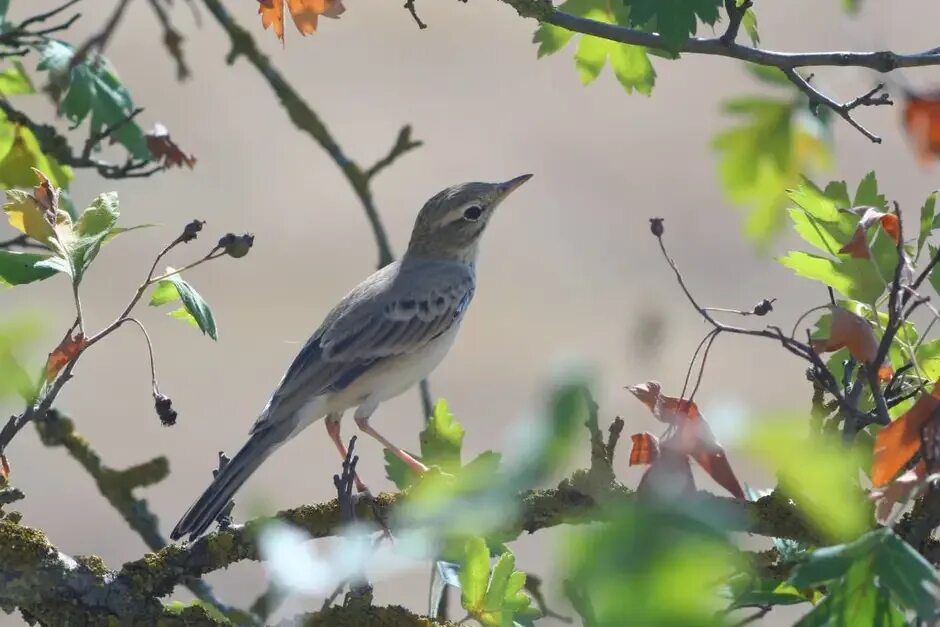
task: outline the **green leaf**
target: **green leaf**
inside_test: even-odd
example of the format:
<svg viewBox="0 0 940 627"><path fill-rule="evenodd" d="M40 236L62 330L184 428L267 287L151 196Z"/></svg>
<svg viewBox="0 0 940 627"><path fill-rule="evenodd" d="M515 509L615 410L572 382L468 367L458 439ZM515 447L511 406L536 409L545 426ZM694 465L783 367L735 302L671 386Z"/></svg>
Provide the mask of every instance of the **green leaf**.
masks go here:
<svg viewBox="0 0 940 627"><path fill-rule="evenodd" d="M480 537L473 537L466 541L464 552L464 557L459 577L461 585L461 591L462 606L469 612L477 614L481 611L490 571L489 562L489 553L485 541Z"/></svg>
<svg viewBox="0 0 940 627"><path fill-rule="evenodd" d="M597 78L608 59L617 79L628 93L635 91L649 96L655 81L655 72L649 59L650 51L643 47L623 44L596 37L584 35L580 37L575 56L575 63L582 83L588 84ZM625 25L629 24L628 11L624 8L622 0L568 0L557 7L562 12L604 23ZM532 42L538 44L538 58L561 51L573 38L574 33L565 29L542 23L536 31Z"/></svg>
<svg viewBox="0 0 940 627"><path fill-rule="evenodd" d="M630 20L635 27L642 27L648 23L653 23L655 29L667 43L677 47L697 32L697 24L699 20L708 25L713 25L719 20L719 8L722 4L721 0L626 0L625 4L630 10Z"/></svg>
<svg viewBox="0 0 940 627"><path fill-rule="evenodd" d="M191 321L198 328L214 340L218 339L216 324L211 309L195 289L178 275L174 274L158 282L151 296L150 305L155 306L161 305L176 299L171 297L169 290L174 289L183 304L182 309L173 311L169 315L176 318ZM168 267L165 272L169 273L176 272L173 268Z"/></svg>
<svg viewBox="0 0 940 627"><path fill-rule="evenodd" d="M927 619L937 611L937 600L940 595L940 579L935 568L911 546L889 529L881 529L871 533L878 537L879 541L875 553L873 565L881 586L887 588L903 607L917 612L920 617Z"/></svg>
<svg viewBox="0 0 940 627"><path fill-rule="evenodd" d="M45 260L49 259L49 255L38 254L4 250L0 249L0 285L10 287L45 279L55 274L57 270L37 264Z"/></svg>
<svg viewBox="0 0 940 627"><path fill-rule="evenodd" d="M61 112L76 126L90 116L89 134L96 135L109 126L119 126L112 134L129 152L135 159L148 159L152 158L142 130L133 120L125 121L134 109L133 101L109 62L99 55L71 66L75 51L70 45L60 41L49 41L42 48L38 69L48 71L53 83L62 86L65 94L60 103Z"/></svg>
<svg viewBox="0 0 940 627"><path fill-rule="evenodd" d="M464 434L464 430L460 423L454 420L453 416L449 411L446 401L442 399L437 401L427 426L420 434L420 439L422 454L422 462L428 465L435 465L440 466L447 472L460 468L460 454Z"/></svg>
<svg viewBox="0 0 940 627"><path fill-rule="evenodd" d="M840 292L850 299L866 302L874 302L884 291L885 285L869 261L849 258L838 261L799 251L792 251L778 260L784 266L794 271L797 275L821 282Z"/></svg>
<svg viewBox="0 0 940 627"><path fill-rule="evenodd" d="M868 533L853 542L818 549L814 551L803 561L796 566L788 581L797 588L805 588L822 585L843 577L857 560L871 554L879 539L874 533Z"/></svg>
<svg viewBox="0 0 940 627"><path fill-rule="evenodd" d="M507 551L501 555L492 571L492 575L483 600L483 610L489 612L496 612L502 609L505 599L510 576L514 573L515 561L513 554ZM523 572L523 584L525 576Z"/></svg>
<svg viewBox="0 0 940 627"><path fill-rule="evenodd" d="M724 103L724 111L738 120L734 126L720 134L713 141L713 146L719 154L718 170L724 191L732 203L749 207L744 233L761 248L766 247L783 225L786 215L782 210L787 199L785 190L801 183L800 173L814 167L826 167L829 162L829 150L824 131L817 120L806 117L797 98L791 96L783 98L751 97L738 98Z"/></svg>
<svg viewBox="0 0 940 627"><path fill-rule="evenodd" d="M116 224L119 215L117 193L109 192L98 196L89 207L84 210L78 222L67 235L61 235L58 241L70 265L70 274L76 282L80 282L84 274L100 250L101 246Z"/></svg>
<svg viewBox="0 0 940 627"><path fill-rule="evenodd" d="M923 247L933 228L936 209L937 192L933 191L926 199L921 209L920 227L915 260L918 258Z"/></svg>
<svg viewBox="0 0 940 627"><path fill-rule="evenodd" d="M919 346L915 352L915 357L919 367L928 381L935 381L940 379L940 339L925 342Z"/></svg>
<svg viewBox="0 0 940 627"><path fill-rule="evenodd" d="M35 93L35 89L27 74L22 64L18 61L13 61L13 67L0 73L0 95L6 96Z"/></svg>
<svg viewBox="0 0 940 627"><path fill-rule="evenodd" d="M871 170L860 182L855 197L854 206L872 206L882 210L887 209L887 200L883 195L879 194L875 172Z"/></svg>
<svg viewBox="0 0 940 627"><path fill-rule="evenodd" d="M168 313L170 317L183 321L197 329L200 328L198 322L194 316L187 310L185 306L182 306Z"/></svg>
<svg viewBox="0 0 940 627"><path fill-rule="evenodd" d="M836 540L855 539L869 527L870 505L855 482L861 463L854 451L845 447L840 440L827 433L813 433L809 438L803 415L790 419L767 417L754 422L745 438L744 448L777 474L779 485L785 494L794 501L808 521L826 536Z"/></svg>

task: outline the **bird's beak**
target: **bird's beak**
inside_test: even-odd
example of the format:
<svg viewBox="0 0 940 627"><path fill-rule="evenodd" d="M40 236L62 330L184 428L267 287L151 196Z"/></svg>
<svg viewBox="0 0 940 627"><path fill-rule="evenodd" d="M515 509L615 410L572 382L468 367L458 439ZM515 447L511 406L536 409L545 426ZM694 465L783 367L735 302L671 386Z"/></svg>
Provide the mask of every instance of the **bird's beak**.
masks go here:
<svg viewBox="0 0 940 627"><path fill-rule="evenodd" d="M501 195L503 198L529 180L534 175L530 174L524 174L502 183L498 185Z"/></svg>

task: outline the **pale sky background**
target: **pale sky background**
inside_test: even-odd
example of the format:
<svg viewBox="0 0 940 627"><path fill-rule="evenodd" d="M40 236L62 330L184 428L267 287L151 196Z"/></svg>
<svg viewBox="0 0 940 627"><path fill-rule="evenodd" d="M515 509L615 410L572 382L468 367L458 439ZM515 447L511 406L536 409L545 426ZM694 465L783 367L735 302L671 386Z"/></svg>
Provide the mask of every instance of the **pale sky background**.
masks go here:
<svg viewBox="0 0 940 627"><path fill-rule="evenodd" d="M664 216L671 250L698 298L709 305L747 308L765 296L778 298L771 321L787 327L799 312L822 301L825 293L754 251L740 235L741 215L723 199L710 140L729 123L718 114L722 98L765 90L731 59L687 57L678 62L654 61L659 77L652 98L625 94L608 70L592 87L581 87L569 50L538 61L531 40L536 24L493 0L416 3L429 28L420 32L400 3L349 1L342 20L322 20L319 33L304 39L288 24L286 48L261 28L251 0L226 4L324 120L349 156L367 165L386 152L402 124L410 123L425 146L401 159L375 182L375 199L397 252L404 248L416 211L426 199L447 185L470 180L503 180L529 171L536 176L501 207L483 242L477 294L453 352L431 378L434 395L445 397L468 431L463 445L468 457L488 448L509 449L502 436L514 422L541 409L547 384L558 367L573 360L592 368L603 421L622 415L630 432L662 429L622 386L655 378L677 394L691 353L706 328L686 303L648 232L648 216ZM83 285L86 320L94 330L112 319L145 275L154 254L193 217L209 221L200 241L174 252L167 262L178 266L199 256L227 231L255 233L255 248L244 260L224 259L185 275L214 308L221 335L217 344L158 310L138 308L154 339L160 384L180 414L177 427L164 429L154 415L146 353L138 332L128 328L88 353L58 402L111 467L120 468L163 454L171 460L171 477L143 491L165 534L208 482L219 449L233 453L295 353L335 301L374 269L376 250L361 208L348 185L321 148L297 130L249 63L223 64L229 41L197 1L204 23L197 29L184 1L173 12L194 77L179 85L149 5L134 1L107 51L139 106L145 127L159 120L199 161L195 171L176 170L144 180L114 183L80 170L71 192L80 207L101 191L119 190L123 225L157 222L164 227L127 234L105 247ZM26 492L23 523L42 528L60 549L71 554L99 554L112 568L141 555L145 546L101 497L90 479L62 449L45 449L30 427L8 449L15 484ZM837 0L756 3L764 46L784 50L879 47L913 51L936 46L937 4L926 0L895 3L866 2L860 19L844 18ZM799 360L749 339L722 337L714 348L698 399L704 411L757 417L765 410L808 407L809 392ZM841 121L835 124L837 167L819 179L847 178L852 185L874 168L885 193L915 215L924 197L937 186L937 170L918 167L901 132L898 107L859 111L859 119L885 138L877 147ZM321 425L315 425L271 458L239 493L237 515L260 503L278 509L331 498L338 459ZM42 312L49 333L35 355L37 365L73 316L67 282L58 278L0 293L2 316ZM401 446L415 448L421 420L416 393L381 406L372 422ZM265 585L259 565L244 562L208 578L221 598L246 608ZM376 600L426 611L426 568L408 578L376 584ZM519 567L549 576L560 533L543 533L516 543ZM816 78L835 98L850 99L870 87L872 75L853 69L826 69ZM115 3L86 0L68 41L83 42ZM372 489L387 488L379 445L362 440L360 471ZM664 338L653 355L640 352L634 340L641 319L662 317ZM750 482L769 488L771 478L750 458L732 453L731 462ZM14 19L54 5L55 1L18 2L9 10ZM634 486L640 471L627 469L625 446L616 462L621 480ZM916 83L937 85L934 69L904 74ZM28 111L50 113L39 95L17 102ZM21 625L20 618L0 616L0 625Z"/></svg>

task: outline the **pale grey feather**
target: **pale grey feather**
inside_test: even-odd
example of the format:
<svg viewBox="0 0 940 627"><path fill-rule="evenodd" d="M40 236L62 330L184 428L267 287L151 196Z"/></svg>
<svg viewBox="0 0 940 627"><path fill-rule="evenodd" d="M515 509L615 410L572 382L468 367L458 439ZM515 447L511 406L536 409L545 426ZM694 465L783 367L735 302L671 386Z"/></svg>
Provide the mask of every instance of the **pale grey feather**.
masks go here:
<svg viewBox="0 0 940 627"><path fill-rule="evenodd" d="M382 360L415 352L459 321L473 294L475 275L472 265L450 260L405 259L385 266L354 289L336 305L291 364L261 415L251 429L252 434L272 422L297 419L296 412L313 397L344 388L359 376Z"/></svg>

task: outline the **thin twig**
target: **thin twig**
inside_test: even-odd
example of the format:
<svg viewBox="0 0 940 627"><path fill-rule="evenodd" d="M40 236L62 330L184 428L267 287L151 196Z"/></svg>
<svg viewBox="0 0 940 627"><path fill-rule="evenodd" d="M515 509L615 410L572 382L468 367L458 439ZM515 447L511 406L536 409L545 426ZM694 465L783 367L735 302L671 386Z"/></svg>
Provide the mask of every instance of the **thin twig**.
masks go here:
<svg viewBox="0 0 940 627"><path fill-rule="evenodd" d="M83 62L87 56L93 49L99 54L103 53L123 16L125 10L129 4L130 0L118 0L117 4L110 17L102 30L90 38L81 46L77 50L73 56L70 64L70 68L74 67L78 64Z"/></svg>
<svg viewBox="0 0 940 627"><path fill-rule="evenodd" d="M160 0L148 0L156 15L163 29L164 34L163 41L165 47L176 64L177 76L177 80L182 81L190 77L191 74L183 52L182 45L184 38L176 29L170 19L164 7L160 4Z"/></svg>
<svg viewBox="0 0 940 627"><path fill-rule="evenodd" d="M85 143L81 155L81 159L87 160L91 158L91 153L98 144L112 136L113 133L119 130L144 111L140 106L126 115L116 123L106 126L98 132L91 134Z"/></svg>
<svg viewBox="0 0 940 627"><path fill-rule="evenodd" d="M848 103L839 103L833 100L814 87L793 68L784 68L783 72L789 80L808 96L811 106L822 105L830 109L845 120L874 143L880 144L882 140L879 136L873 133L863 126L852 117L852 111L859 106L893 105L889 95L885 93L876 98L875 94L885 86L881 84L874 89Z"/></svg>
<svg viewBox="0 0 940 627"><path fill-rule="evenodd" d="M415 0L405 0L404 8L408 10L419 28L423 30L427 28L427 26L420 18L417 13L415 5Z"/></svg>

